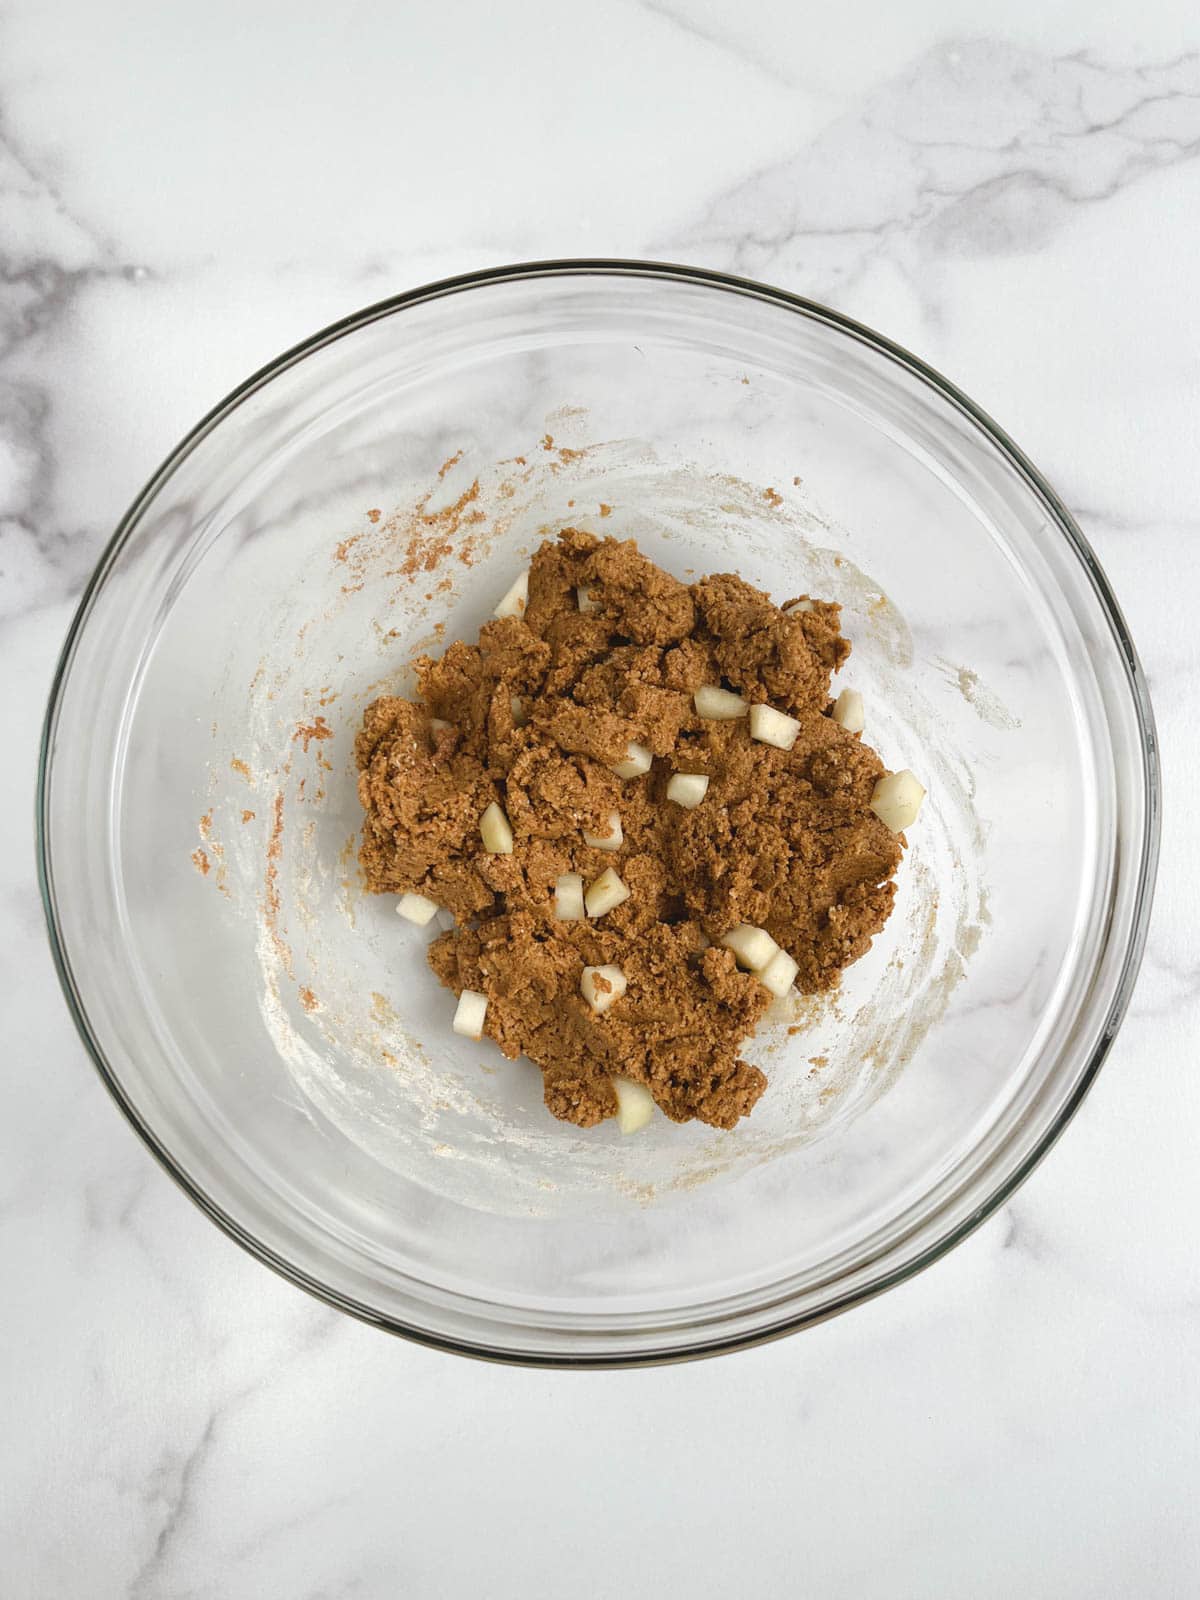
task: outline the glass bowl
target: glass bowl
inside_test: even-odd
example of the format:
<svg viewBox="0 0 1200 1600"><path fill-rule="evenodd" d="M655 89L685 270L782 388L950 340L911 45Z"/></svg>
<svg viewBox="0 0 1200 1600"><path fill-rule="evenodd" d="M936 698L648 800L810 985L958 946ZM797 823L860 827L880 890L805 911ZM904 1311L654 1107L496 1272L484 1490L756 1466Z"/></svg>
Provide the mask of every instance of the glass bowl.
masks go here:
<svg viewBox="0 0 1200 1600"><path fill-rule="evenodd" d="M1157 771L1147 690L1126 628L1096 559L1055 495L999 428L942 378L877 334L795 296L708 272L621 261L519 266L443 282L374 306L317 335L244 383L182 442L125 517L91 581L65 646L46 721L40 795L40 868L51 937L67 999L104 1081L150 1148L208 1214L261 1259L330 1303L394 1331L465 1353L545 1364L629 1364L713 1353L793 1330L863 1300L933 1260L1003 1201L1047 1149L1088 1089L1128 1002L1145 934L1157 843ZM733 569L781 599L808 591L840 602L853 653L840 678L865 692L869 737L890 767L916 769L930 793L902 868L895 916L831 998L782 1002L749 1051L770 1079L755 1113L731 1133L659 1119L635 1138L558 1123L543 1108L538 1070L450 1032L454 1000L429 974L419 933L358 883L353 735L364 704L410 682L413 656L478 629L542 535L568 523L630 537L679 576Z"/></svg>

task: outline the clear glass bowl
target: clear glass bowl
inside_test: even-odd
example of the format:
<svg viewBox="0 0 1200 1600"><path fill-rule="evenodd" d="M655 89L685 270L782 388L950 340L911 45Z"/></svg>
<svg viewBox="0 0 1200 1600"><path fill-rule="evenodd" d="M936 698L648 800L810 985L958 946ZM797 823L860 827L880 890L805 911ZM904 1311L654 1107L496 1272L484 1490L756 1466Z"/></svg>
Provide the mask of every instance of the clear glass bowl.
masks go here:
<svg viewBox="0 0 1200 1600"><path fill-rule="evenodd" d="M639 1363L724 1350L794 1329L854 1304L929 1263L1001 1203L1043 1154L1080 1101L1126 1008L1145 933L1157 842L1157 771L1147 690L1126 627L1094 557L1057 497L1004 434L948 383L881 337L794 296L710 273L637 263L569 262L504 269L438 284L375 306L318 335L245 383L182 443L131 508L98 567L67 640L47 716L40 800L40 860L50 932L68 1001L103 1078L148 1145L210 1216L263 1260L330 1302L390 1329L462 1352L549 1364ZM871 739L891 767L914 767L929 787L889 927L831 1000L787 1003L752 1046L770 1087L751 1118L731 1133L659 1120L635 1138L557 1123L543 1110L538 1071L450 1033L453 999L426 970L420 935L358 886L353 736L362 706L383 688L405 685L411 657L481 623L543 532L570 522L630 536L678 574L733 569L782 598L810 591L841 602L854 653L841 678L865 691Z"/></svg>

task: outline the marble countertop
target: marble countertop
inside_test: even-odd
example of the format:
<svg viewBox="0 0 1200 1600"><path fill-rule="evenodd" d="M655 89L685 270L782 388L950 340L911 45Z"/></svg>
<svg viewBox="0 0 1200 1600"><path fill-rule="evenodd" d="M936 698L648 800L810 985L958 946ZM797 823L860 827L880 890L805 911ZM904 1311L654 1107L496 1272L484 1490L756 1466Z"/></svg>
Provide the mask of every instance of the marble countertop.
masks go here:
<svg viewBox="0 0 1200 1600"><path fill-rule="evenodd" d="M772 0L605 0L586 8L518 0L507 6L154 4L10 1L0 13L0 665L7 782L0 787L0 970L8 1063L0 1131L0 1590L7 1599L597 1596L1082 1597L1193 1596L1200 1584L1200 1324L1197 847L1186 796L1200 781L1195 683L1200 667L1200 12L1172 0L1019 2L987 18L963 0L807 8ZM30 834L36 743L48 679L79 592L115 520L176 437L241 377L320 325L385 294L487 263L564 255L649 256L735 270L806 293L881 328L953 378L1009 429L1065 496L1108 569L1144 657L1159 719L1167 789L1163 867L1145 969L1130 1015L1096 1087L1059 1146L1009 1205L934 1269L847 1317L747 1355L668 1369L571 1376L489 1367L410 1347L337 1315L266 1272L213 1228L157 1167L103 1093L62 1006L43 935Z"/></svg>

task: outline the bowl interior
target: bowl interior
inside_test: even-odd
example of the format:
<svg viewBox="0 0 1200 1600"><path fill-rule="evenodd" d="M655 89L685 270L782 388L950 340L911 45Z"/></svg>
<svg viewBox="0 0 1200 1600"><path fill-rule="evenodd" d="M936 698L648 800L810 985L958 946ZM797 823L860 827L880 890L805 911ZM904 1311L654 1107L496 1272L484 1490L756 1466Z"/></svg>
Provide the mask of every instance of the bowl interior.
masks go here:
<svg viewBox="0 0 1200 1600"><path fill-rule="evenodd" d="M53 913L77 1003L127 1106L189 1184L236 1230L299 1277L369 1315L474 1349L586 1359L682 1352L818 1314L935 1249L1021 1170L1087 1080L1125 976L1139 909L1138 835L1145 832L1142 730L1107 605L1038 486L957 401L887 349L813 312L683 276L565 273L495 280L366 318L278 369L198 433L135 509L86 608L56 705L44 817ZM841 602L853 652L840 680L864 691L870 739L889 766L916 769L929 789L889 927L832 998L784 1002L749 1050L771 1082L753 1116L731 1134L658 1120L638 1138L562 1125L543 1110L539 1072L450 1033L453 1000L428 973L420 933L359 887L353 738L363 706L381 691L405 692L415 656L475 632L541 537L568 523L631 538L680 577L733 569L781 599L808 592Z"/></svg>

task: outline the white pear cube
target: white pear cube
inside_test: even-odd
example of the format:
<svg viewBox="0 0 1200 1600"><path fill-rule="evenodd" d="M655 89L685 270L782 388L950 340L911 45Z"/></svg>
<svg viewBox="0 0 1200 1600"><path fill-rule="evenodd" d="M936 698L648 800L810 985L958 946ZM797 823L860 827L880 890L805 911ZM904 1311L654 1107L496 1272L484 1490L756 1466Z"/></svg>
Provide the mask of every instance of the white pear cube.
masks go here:
<svg viewBox="0 0 1200 1600"><path fill-rule="evenodd" d="M415 925L425 927L437 913L439 908L436 903L422 895L409 892L402 895L396 905L397 914Z"/></svg>
<svg viewBox="0 0 1200 1600"><path fill-rule="evenodd" d="M513 834L505 813L498 803L493 802L488 805L480 819L480 832L485 850L489 853L509 855L513 853Z"/></svg>
<svg viewBox="0 0 1200 1600"><path fill-rule="evenodd" d="M601 834L593 833L586 829L583 830L583 838L589 846L606 851L615 852L622 847L624 840L620 816L615 810L608 815L608 832Z"/></svg>
<svg viewBox="0 0 1200 1600"><path fill-rule="evenodd" d="M791 988L798 972L798 964L785 950L779 949L766 965L757 974L759 980L774 995L781 998L786 995Z"/></svg>
<svg viewBox="0 0 1200 1600"><path fill-rule="evenodd" d="M585 896L585 908L588 918L597 919L621 904L630 897L630 891L614 869L608 868L589 887Z"/></svg>
<svg viewBox="0 0 1200 1600"><path fill-rule="evenodd" d="M611 1081L616 1095L618 1106L617 1120L621 1133L625 1135L636 1133L648 1124L654 1115L655 1103L650 1092L645 1086L628 1079L614 1076Z"/></svg>
<svg viewBox="0 0 1200 1600"><path fill-rule="evenodd" d="M453 725L447 721L439 718L430 718L430 727L432 732L437 733L450 730Z"/></svg>
<svg viewBox="0 0 1200 1600"><path fill-rule="evenodd" d="M666 798L685 809L693 809L699 805L704 798L710 781L708 775L678 773L671 776L666 789Z"/></svg>
<svg viewBox="0 0 1200 1600"><path fill-rule="evenodd" d="M796 742L801 726L800 721L766 705L756 704L750 708L750 734L753 739L789 752Z"/></svg>
<svg viewBox="0 0 1200 1600"><path fill-rule="evenodd" d="M580 613L587 613L599 609L597 603L593 600L587 587L581 586L576 589L577 606Z"/></svg>
<svg viewBox="0 0 1200 1600"><path fill-rule="evenodd" d="M595 1014L604 1014L627 990L627 981L619 966L609 964L596 967L584 967L579 990Z"/></svg>
<svg viewBox="0 0 1200 1600"><path fill-rule="evenodd" d="M847 688L841 691L834 705L833 712L833 720L851 733L862 733L865 727L865 710L863 698L860 692Z"/></svg>
<svg viewBox="0 0 1200 1600"><path fill-rule="evenodd" d="M497 618L522 617L527 606L528 596L529 573L526 568L515 580L495 608L493 615Z"/></svg>
<svg viewBox="0 0 1200 1600"><path fill-rule="evenodd" d="M555 919L559 921L572 921L583 920L585 916L585 905L582 875L569 871L561 875L556 880L554 893Z"/></svg>
<svg viewBox="0 0 1200 1600"><path fill-rule="evenodd" d="M885 776L877 781L869 803L870 807L885 825L894 833L900 833L916 822L926 791L914 774L909 769Z"/></svg>
<svg viewBox="0 0 1200 1600"><path fill-rule="evenodd" d="M739 965L756 974L764 970L779 951L779 947L766 930L743 922L722 936L717 943L732 951Z"/></svg>
<svg viewBox="0 0 1200 1600"><path fill-rule="evenodd" d="M748 709L748 702L741 696L718 686L706 685L695 690L693 697L695 711L699 717L709 720L733 720L744 716Z"/></svg>
<svg viewBox="0 0 1200 1600"><path fill-rule="evenodd" d="M512 719L515 727L519 728L525 726L528 720L523 698L513 695L510 700Z"/></svg>
<svg viewBox="0 0 1200 1600"><path fill-rule="evenodd" d="M478 1041L482 1036L488 1001L486 996L479 992L467 989L460 995L452 1025L453 1032Z"/></svg>
<svg viewBox="0 0 1200 1600"><path fill-rule="evenodd" d="M791 603L783 608L783 615L797 615L811 613L814 609L813 601L806 598Z"/></svg>
<svg viewBox="0 0 1200 1600"><path fill-rule="evenodd" d="M651 751L639 743L629 742L626 758L620 762L612 764L610 770L621 779L630 779L643 775L649 771L652 765L653 757Z"/></svg>

